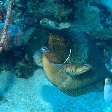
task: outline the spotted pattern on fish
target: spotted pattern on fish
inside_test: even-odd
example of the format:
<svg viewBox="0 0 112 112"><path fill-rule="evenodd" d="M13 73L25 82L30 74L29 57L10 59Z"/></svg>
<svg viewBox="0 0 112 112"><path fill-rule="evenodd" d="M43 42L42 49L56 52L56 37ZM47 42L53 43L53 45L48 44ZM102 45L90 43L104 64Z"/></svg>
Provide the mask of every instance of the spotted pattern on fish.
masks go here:
<svg viewBox="0 0 112 112"><path fill-rule="evenodd" d="M99 53L92 40L90 39L89 41L88 35L84 35L80 33L81 34L75 33L72 42L69 44L62 37L55 35L49 37L48 45L49 51L50 52L44 51L42 53L42 61L45 74L49 81L53 83L56 86L62 91L67 94L73 96L81 95L101 89L103 89L105 76L106 77L109 76L108 72L106 68L99 55ZM63 63L66 59L67 58L69 53L69 49L72 49L71 55L69 59L68 59L66 63ZM62 49L62 48L66 49L65 51L63 50ZM60 49L58 49L56 50L55 47ZM73 45L71 44L73 41ZM88 48L84 48L84 46L86 47ZM60 63L59 65L56 63ZM65 57L63 56L64 54L65 56Z"/></svg>
<svg viewBox="0 0 112 112"><path fill-rule="evenodd" d="M51 34L49 36L48 44L50 45L49 48L50 49L49 60L54 63L63 63L68 56L69 54L70 45L65 45L65 43L69 44L66 42L65 41L63 37L62 39L59 35L55 35Z"/></svg>

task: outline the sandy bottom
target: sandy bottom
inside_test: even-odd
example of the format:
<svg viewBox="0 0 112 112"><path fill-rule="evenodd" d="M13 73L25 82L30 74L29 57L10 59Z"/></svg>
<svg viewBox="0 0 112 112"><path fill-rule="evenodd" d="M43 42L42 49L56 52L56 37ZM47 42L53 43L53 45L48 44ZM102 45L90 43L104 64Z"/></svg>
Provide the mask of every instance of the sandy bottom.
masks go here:
<svg viewBox="0 0 112 112"><path fill-rule="evenodd" d="M106 105L103 99L103 92L95 93L91 93L78 97L72 97L68 96L63 93L56 87L49 82L45 76L43 70L41 69L37 69L34 74L31 78L27 79L23 79L15 77L14 74L11 73L6 71L2 71L0 75L0 112L112 112L111 106Z"/></svg>

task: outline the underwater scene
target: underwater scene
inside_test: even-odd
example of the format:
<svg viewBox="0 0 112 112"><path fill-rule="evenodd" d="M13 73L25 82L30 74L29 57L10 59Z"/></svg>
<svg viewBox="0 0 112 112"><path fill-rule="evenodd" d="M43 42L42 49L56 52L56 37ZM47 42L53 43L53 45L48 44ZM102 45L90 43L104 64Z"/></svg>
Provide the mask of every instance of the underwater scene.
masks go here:
<svg viewBox="0 0 112 112"><path fill-rule="evenodd" d="M112 112L112 0L0 0L0 112Z"/></svg>

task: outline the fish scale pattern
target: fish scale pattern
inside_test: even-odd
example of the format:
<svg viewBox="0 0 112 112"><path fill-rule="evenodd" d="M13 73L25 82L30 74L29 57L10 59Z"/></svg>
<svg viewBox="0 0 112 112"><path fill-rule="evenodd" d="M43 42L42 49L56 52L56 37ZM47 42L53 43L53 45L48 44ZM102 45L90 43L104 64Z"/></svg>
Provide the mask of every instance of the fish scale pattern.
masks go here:
<svg viewBox="0 0 112 112"><path fill-rule="evenodd" d="M62 31L58 36L51 34L54 36L49 36L48 44L49 48L49 52L48 52L44 54L43 52L43 67L46 75L48 79L62 91L66 94L72 96L76 96L99 90L99 89L102 90L104 85L104 81L105 77L110 76L102 60L102 58L99 53L99 51L95 45L94 42L89 34L84 32L77 32L68 31L63 32L63 36L62 37ZM60 62L61 64L61 59L65 60L69 53L69 49L71 49L71 54L69 58L66 63L65 63L61 66L55 65ZM68 69L73 69L71 70L75 72L74 73L72 72L66 71ZM66 41L63 41L68 39L66 38L70 39L68 41L69 44L68 45ZM88 64L87 68L84 69L85 64ZM76 74L76 70L77 71L79 72L77 76ZM62 50L61 47L64 49L66 50ZM55 60L55 61L52 60L56 59ZM65 51L67 50L68 52ZM55 48L56 46L56 50Z"/></svg>

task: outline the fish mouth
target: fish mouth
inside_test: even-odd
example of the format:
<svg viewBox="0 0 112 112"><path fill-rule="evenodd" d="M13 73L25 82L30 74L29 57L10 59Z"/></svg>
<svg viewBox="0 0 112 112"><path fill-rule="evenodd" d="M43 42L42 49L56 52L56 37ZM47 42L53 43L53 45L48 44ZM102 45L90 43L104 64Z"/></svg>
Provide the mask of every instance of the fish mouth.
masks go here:
<svg viewBox="0 0 112 112"><path fill-rule="evenodd" d="M48 47L44 46L45 47L41 47L41 51L44 52L49 52L49 51Z"/></svg>

